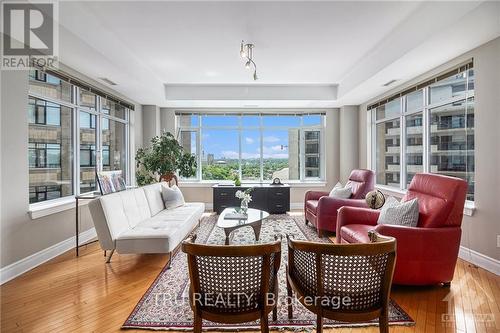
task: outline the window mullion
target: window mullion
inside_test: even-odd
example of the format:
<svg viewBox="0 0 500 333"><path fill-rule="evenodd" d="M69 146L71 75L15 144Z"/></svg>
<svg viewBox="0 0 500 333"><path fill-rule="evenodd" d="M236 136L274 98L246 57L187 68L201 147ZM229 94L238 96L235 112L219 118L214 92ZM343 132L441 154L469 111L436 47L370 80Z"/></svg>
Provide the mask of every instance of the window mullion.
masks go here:
<svg viewBox="0 0 500 333"><path fill-rule="evenodd" d="M406 97L402 97L400 103L401 112L400 129L400 185L400 189L404 189L406 186L407 173L406 158L406 147L407 145L406 140L407 136L406 123L406 117L405 113L406 107Z"/></svg>
<svg viewBox="0 0 500 333"><path fill-rule="evenodd" d="M98 115L96 115L96 139L95 137L96 143L96 171L99 172L103 171L103 162L102 153L103 149L102 142L102 108L101 98L98 98L98 102L97 110L99 110Z"/></svg>
<svg viewBox="0 0 500 333"><path fill-rule="evenodd" d="M263 157L263 145L264 147L263 140L264 133L263 128L263 122L262 115L259 115L259 121L260 141L260 181L263 182L264 180L264 176Z"/></svg>
<svg viewBox="0 0 500 333"><path fill-rule="evenodd" d="M300 128L302 129L299 129L299 167L300 170L299 175L299 179L301 182L305 180L305 142L304 129Z"/></svg>
<svg viewBox="0 0 500 333"><path fill-rule="evenodd" d="M72 133L73 139L74 156L72 169L74 182L73 187L75 196L80 194L79 183L80 185L80 137L79 133L80 123L80 111L78 107L73 107L72 110L73 119L72 123L73 129ZM72 86L74 95L78 102L78 89L76 86Z"/></svg>
<svg viewBox="0 0 500 333"><path fill-rule="evenodd" d="M430 170L430 153L431 149L430 144L430 110L428 106L429 97L428 99L429 91L429 87L424 87L423 92L424 106L422 118L423 120L422 128L423 134L422 132L423 138L422 142L423 148L423 162L422 160L423 168L423 172L428 173Z"/></svg>
<svg viewBox="0 0 500 333"><path fill-rule="evenodd" d="M238 171L238 176L240 180L244 179L242 177L242 128L241 121L242 123L241 116L239 116L238 119L238 143L239 147L238 156L238 166L239 164Z"/></svg>

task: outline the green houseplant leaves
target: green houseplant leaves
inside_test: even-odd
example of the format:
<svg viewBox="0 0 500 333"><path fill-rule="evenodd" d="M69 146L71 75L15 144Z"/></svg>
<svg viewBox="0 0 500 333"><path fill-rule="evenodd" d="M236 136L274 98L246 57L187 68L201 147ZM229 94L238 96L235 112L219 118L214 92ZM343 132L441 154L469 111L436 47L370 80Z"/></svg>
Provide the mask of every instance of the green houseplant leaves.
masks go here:
<svg viewBox="0 0 500 333"><path fill-rule="evenodd" d="M151 146L138 149L135 157L136 163L136 180L138 185L141 186L164 180L168 181L175 177L176 173L182 177L191 177L196 174L197 165L195 156L187 152L185 152L183 148L170 132L163 132L161 136L156 136L151 139Z"/></svg>

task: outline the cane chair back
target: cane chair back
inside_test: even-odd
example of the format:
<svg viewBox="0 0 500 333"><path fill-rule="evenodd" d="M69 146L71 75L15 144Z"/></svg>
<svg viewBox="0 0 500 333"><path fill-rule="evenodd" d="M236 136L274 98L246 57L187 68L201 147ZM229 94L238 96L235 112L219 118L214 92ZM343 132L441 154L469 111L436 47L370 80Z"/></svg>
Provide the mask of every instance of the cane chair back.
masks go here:
<svg viewBox="0 0 500 333"><path fill-rule="evenodd" d="M191 239L182 243L182 250L187 254L190 279L190 299L191 306L196 315L211 321L227 323L233 323L246 322L258 319L275 309L273 301L277 299L278 291L278 274L281 258L281 239L269 244L249 245L224 245L226 246L197 244Z"/></svg>
<svg viewBox="0 0 500 333"><path fill-rule="evenodd" d="M396 242L394 238L381 236L373 232L370 236L373 242L364 244L329 244L299 241L289 238L288 242L289 250L287 273L287 280L289 287L293 289L304 306L313 312L327 318L345 321L358 321L379 318L383 312L387 310L396 254ZM312 302L307 301L312 299L319 300Z"/></svg>

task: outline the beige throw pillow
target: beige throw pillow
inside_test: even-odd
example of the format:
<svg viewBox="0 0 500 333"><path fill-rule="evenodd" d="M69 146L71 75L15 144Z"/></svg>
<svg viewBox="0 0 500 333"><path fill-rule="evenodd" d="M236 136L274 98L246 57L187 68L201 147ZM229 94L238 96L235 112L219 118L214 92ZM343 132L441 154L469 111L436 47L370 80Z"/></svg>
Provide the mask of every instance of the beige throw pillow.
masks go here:
<svg viewBox="0 0 500 333"><path fill-rule="evenodd" d="M183 195L181 191L178 187L179 186L174 185L171 187L165 186L167 185L162 185L162 197L165 204L165 208L167 209L171 209L185 205L185 203Z"/></svg>

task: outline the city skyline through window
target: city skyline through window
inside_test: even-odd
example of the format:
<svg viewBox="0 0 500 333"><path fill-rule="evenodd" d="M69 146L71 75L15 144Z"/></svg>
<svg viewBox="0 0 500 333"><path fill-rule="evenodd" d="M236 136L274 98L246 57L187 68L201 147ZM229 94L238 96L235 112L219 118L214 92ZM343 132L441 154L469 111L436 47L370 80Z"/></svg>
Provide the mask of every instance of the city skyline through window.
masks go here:
<svg viewBox="0 0 500 333"><path fill-rule="evenodd" d="M474 69L470 69L447 77L428 86L393 100L372 110L374 147L373 161L376 171L377 183L402 189L406 189L415 174L419 172L429 172L461 178L468 182L468 190L467 199L474 201L474 173L475 169L474 156Z"/></svg>
<svg viewBox="0 0 500 333"><path fill-rule="evenodd" d="M178 115L178 138L184 149L196 155L201 171L195 180L233 180L238 177L243 181L255 182L269 181L277 177L286 181L299 181L309 179L323 179L323 167L320 154L323 148L321 139L324 123L322 115L261 115L243 114L241 115ZM200 148L199 154L192 151L195 146ZM309 155L304 154L305 150L309 151ZM199 144L194 142L199 137Z"/></svg>
<svg viewBox="0 0 500 333"><path fill-rule="evenodd" d="M30 70L29 75L28 120L29 200L31 204L89 192L97 190L95 170L123 170L123 174L127 179L128 161L128 109L91 92L82 89L56 77L39 70Z"/></svg>

